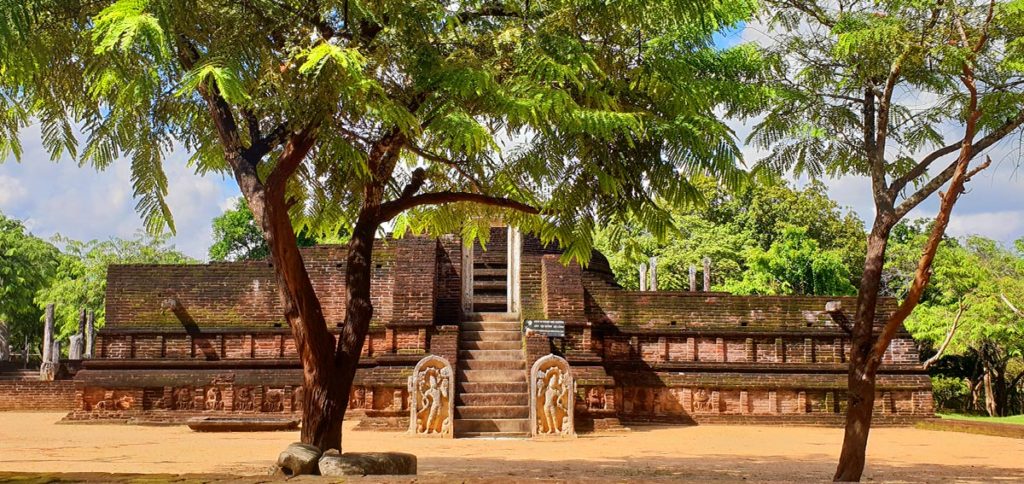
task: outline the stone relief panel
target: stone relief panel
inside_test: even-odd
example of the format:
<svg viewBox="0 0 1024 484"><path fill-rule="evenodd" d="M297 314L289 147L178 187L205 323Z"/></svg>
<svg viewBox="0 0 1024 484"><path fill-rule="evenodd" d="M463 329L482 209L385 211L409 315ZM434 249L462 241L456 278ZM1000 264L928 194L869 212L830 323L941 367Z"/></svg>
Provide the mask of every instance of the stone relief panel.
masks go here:
<svg viewBox="0 0 1024 484"><path fill-rule="evenodd" d="M136 400L131 391L113 390L107 390L100 388L93 388L86 391L83 395L83 407L86 411L99 412L109 412L135 410Z"/></svg>
<svg viewBox="0 0 1024 484"><path fill-rule="evenodd" d="M562 358L552 354L537 360L533 365L530 372L531 385L530 402L530 421L532 435L545 435L574 436L574 409L575 385L568 362Z"/></svg>
<svg viewBox="0 0 1024 484"><path fill-rule="evenodd" d="M210 411L215 411L224 410L224 405L223 392L219 386L211 386L206 389L204 397L204 409Z"/></svg>
<svg viewBox="0 0 1024 484"><path fill-rule="evenodd" d="M714 405L712 399L712 393L702 388L693 391L692 403L693 407L692 410L696 413L711 413L714 409Z"/></svg>
<svg viewBox="0 0 1024 484"><path fill-rule="evenodd" d="M293 401L292 408L294 412L300 412L301 414L303 408L305 395L304 386L301 385L296 387L293 392Z"/></svg>
<svg viewBox="0 0 1024 484"><path fill-rule="evenodd" d="M235 411L256 411L256 398L254 389L252 387L244 386L234 387L233 405Z"/></svg>
<svg viewBox="0 0 1024 484"><path fill-rule="evenodd" d="M284 403L285 397L283 389L267 389L265 391L262 406L262 412L284 412Z"/></svg>
<svg viewBox="0 0 1024 484"><path fill-rule="evenodd" d="M174 390L173 397L173 409L181 411L192 410L196 409L195 399L192 387L179 387Z"/></svg>
<svg viewBox="0 0 1024 484"><path fill-rule="evenodd" d="M455 383L451 364L444 358L435 355L431 355L419 360L408 380L410 424L409 432L414 434L447 437L453 437L453 424Z"/></svg>
<svg viewBox="0 0 1024 484"><path fill-rule="evenodd" d="M364 387L354 387L350 393L349 402L349 409L360 409L364 408L366 395L366 391Z"/></svg>

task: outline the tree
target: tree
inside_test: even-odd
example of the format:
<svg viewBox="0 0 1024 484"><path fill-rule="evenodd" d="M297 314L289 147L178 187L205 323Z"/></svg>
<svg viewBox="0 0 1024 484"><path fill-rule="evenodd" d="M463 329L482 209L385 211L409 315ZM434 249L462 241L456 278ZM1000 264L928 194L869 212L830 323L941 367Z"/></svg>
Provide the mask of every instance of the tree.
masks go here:
<svg viewBox="0 0 1024 484"><path fill-rule="evenodd" d="M694 194L687 177L702 172L734 183L742 177L732 133L716 114L750 114L766 96L760 84L761 60L755 48L714 49L711 34L750 16L753 6L743 0L716 2L468 2L453 4L419 0L396 2L258 0L243 2L121 0L84 3L23 2L0 15L0 55L5 108L18 116L6 122L6 145L18 148L9 133L35 115L52 154L75 153L82 162L104 167L121 152L131 160L140 210L151 229L173 224L164 200L163 153L172 138L195 153L191 161L201 171L228 172L234 177L268 245L283 308L304 367L303 442L327 450L341 447L341 423L372 312L370 280L374 238L383 222L395 220L395 231L458 231L472 239L496 216L565 249L566 259L590 257L592 227L629 214L660 233L668 218L650 200L683 203ZM351 233L345 267L347 310L337 341L329 331L300 254L293 225L317 234ZM84 125L86 141L80 155L69 128L72 120Z"/></svg>
<svg viewBox="0 0 1024 484"><path fill-rule="evenodd" d="M599 230L595 240L598 248L607 256L618 281L626 287L635 289L639 287L637 266L653 256L657 257L659 290L682 290L688 288L688 269L691 264L703 271L702 258L712 258L712 288L746 294L849 294L855 280L851 273L863 262L864 240L863 222L851 211L843 211L827 196L825 186L815 181L798 190L784 183L748 184L735 191L726 190L713 180L705 179L694 182L700 194L701 203L669 208L674 226L661 240L635 223L612 224ZM821 269L846 280L816 290L813 278L800 282L790 279L791 285L784 289L780 273L772 274L764 257L768 253L782 257L795 256L781 244L792 244L794 236L817 247L810 256ZM742 281L753 282L751 270L765 269L756 277L762 282L755 287ZM793 227L801 227L802 235L791 234ZM838 257L838 265L829 261ZM765 264L756 264L754 259L761 260Z"/></svg>
<svg viewBox="0 0 1024 484"><path fill-rule="evenodd" d="M53 245L28 233L21 222L0 214L0 325L7 325L12 345L27 339L32 342L40 341L42 334L42 310L33 304L35 293L50 283L57 265L58 251Z"/></svg>
<svg viewBox="0 0 1024 484"><path fill-rule="evenodd" d="M991 416L1006 416L1009 412L1009 396L1024 378L1024 371L1015 370L1016 364L1024 363L1024 317L1017 308L1024 300L1024 272L1020 263L1024 257L1005 248L993 240L973 235L962 243L955 240L946 240L937 251L932 285L922 297L922 304L907 321L907 327L915 337L928 342L947 353L949 359L963 359L968 365L944 363L937 359L940 372L949 376L966 378L968 387L976 398L972 398L973 403L980 403L979 392L984 389L984 410ZM907 264L906 257L899 258L901 246L897 244L893 262L899 265ZM925 237L924 232L905 244L919 244Z"/></svg>
<svg viewBox="0 0 1024 484"><path fill-rule="evenodd" d="M764 294L850 295L855 292L854 286L849 282L850 274L838 250L823 251L816 240L810 238L807 234L807 229L800 227L786 227L783 231L781 238L773 243L767 251L759 248L750 249L746 255L749 267L741 280L725 286L726 291L738 294Z"/></svg>
<svg viewBox="0 0 1024 484"><path fill-rule="evenodd" d="M1024 4L1019 0L982 2L964 1L885 2L794 0L769 1L769 22L777 43L772 49L781 60L776 85L780 88L768 115L754 128L750 140L771 151L759 165L772 171L787 170L814 176L851 174L869 177L876 214L867 239L867 255L861 272L849 363L847 429L835 479L855 481L861 477L875 394L875 375L891 339L918 302L928 282L932 260L964 183L988 163L971 164L980 154L1024 125ZM888 239L899 220L946 184L934 225L916 266L913 282L896 312L883 320L884 328L876 336L874 327ZM936 97L937 102L923 105L907 92Z"/></svg>
<svg viewBox="0 0 1024 484"><path fill-rule="evenodd" d="M55 304L55 337L66 337L78 332L79 314L83 310L96 313L96 328L102 327L105 320L105 300L108 266L115 264L180 264L195 263L196 261L176 250L173 245L168 245L166 236L149 236L141 232L131 239L112 238L104 241L95 240L83 242L59 236L54 238L54 242L63 247L50 284L38 289L34 297L35 304L40 310L50 303Z"/></svg>
<svg viewBox="0 0 1024 484"><path fill-rule="evenodd" d="M213 234L213 243L209 249L209 259L215 261L261 260L269 258L269 250L260 228L256 223L244 199L240 198L235 201L234 207L228 209L222 214L214 218L212 222ZM300 247L309 247L316 244L317 240L307 235L305 231L297 233L297 242Z"/></svg>

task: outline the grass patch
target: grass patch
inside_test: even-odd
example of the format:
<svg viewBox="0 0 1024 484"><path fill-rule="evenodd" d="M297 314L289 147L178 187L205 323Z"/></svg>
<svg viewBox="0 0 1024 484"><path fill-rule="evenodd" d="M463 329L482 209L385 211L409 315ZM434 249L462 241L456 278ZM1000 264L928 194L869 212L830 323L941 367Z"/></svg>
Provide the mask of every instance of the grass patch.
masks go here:
<svg viewBox="0 0 1024 484"><path fill-rule="evenodd" d="M1005 417L996 417L980 416L957 414L939 414L938 416L944 419L992 423L1012 424L1017 425L1024 425L1024 415L1017 415Z"/></svg>

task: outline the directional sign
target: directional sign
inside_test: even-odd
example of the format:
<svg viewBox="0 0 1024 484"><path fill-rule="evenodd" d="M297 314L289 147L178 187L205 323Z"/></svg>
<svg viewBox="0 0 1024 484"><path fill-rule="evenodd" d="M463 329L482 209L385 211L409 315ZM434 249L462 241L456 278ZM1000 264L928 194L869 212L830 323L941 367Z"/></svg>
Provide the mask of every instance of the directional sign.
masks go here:
<svg viewBox="0 0 1024 484"><path fill-rule="evenodd" d="M538 334L549 337L565 337L565 322L560 320L526 320L524 325L526 333L531 333Z"/></svg>

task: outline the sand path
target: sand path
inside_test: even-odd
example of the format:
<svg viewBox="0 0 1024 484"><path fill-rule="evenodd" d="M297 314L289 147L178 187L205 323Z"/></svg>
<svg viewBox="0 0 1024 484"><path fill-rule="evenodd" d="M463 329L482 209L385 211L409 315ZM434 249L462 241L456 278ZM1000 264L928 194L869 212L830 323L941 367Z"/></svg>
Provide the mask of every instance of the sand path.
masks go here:
<svg viewBox="0 0 1024 484"><path fill-rule="evenodd" d="M345 446L348 451L408 451L418 456L421 477L479 477L509 481L536 478L608 479L777 480L825 480L831 477L842 437L841 429L805 427L739 426L704 425L687 427L642 427L626 433L585 436L565 441L493 440L447 440L416 438L393 432L346 431ZM210 473L245 475L264 474L279 451L297 438L297 432L211 434L191 432L187 427L158 427L87 424L56 424L62 413L0 413L0 471L49 472ZM1024 481L1024 440L903 428L880 428L872 431L865 480L904 481Z"/></svg>

